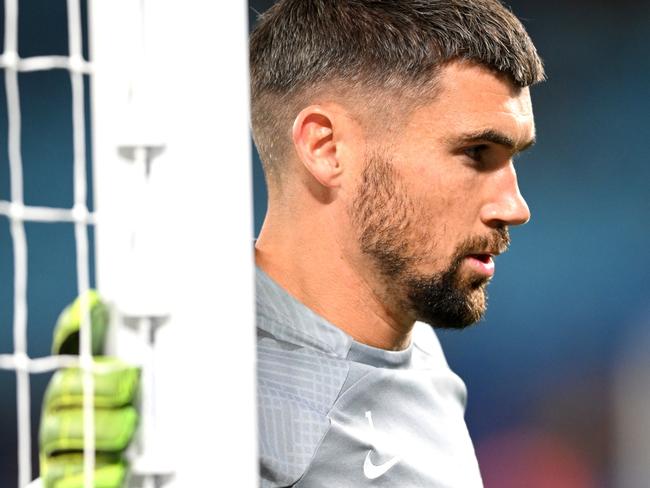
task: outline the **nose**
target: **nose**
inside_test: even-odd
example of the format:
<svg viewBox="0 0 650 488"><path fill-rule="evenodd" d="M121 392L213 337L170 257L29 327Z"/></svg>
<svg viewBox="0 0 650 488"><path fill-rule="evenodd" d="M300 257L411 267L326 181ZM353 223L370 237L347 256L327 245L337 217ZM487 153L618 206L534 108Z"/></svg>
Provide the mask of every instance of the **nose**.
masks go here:
<svg viewBox="0 0 650 488"><path fill-rule="evenodd" d="M489 196L481 210L481 219L485 225L492 227L511 226L521 225L528 222L531 216L529 208L519 189L516 173L513 165L511 163L509 166L495 173L494 178L490 183Z"/></svg>

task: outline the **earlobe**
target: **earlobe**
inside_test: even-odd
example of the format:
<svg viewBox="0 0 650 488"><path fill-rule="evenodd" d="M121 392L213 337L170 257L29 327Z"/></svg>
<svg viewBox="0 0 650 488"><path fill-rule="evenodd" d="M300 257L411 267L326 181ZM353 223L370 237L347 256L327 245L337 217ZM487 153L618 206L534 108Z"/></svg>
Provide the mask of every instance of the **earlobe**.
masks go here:
<svg viewBox="0 0 650 488"><path fill-rule="evenodd" d="M295 119L292 131L293 142L298 158L306 169L321 185L332 188L339 185L342 172L342 165L337 154L337 144L335 134L337 115L321 106L313 105L302 110Z"/></svg>

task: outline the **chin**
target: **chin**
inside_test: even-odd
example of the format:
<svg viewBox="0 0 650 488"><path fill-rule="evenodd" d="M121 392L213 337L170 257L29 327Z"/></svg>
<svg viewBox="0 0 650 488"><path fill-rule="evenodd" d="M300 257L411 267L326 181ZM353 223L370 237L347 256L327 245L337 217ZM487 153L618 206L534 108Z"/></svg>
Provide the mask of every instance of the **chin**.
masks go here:
<svg viewBox="0 0 650 488"><path fill-rule="evenodd" d="M442 329L450 329L459 330L467 328L476 324L481 321L484 315L484 310L479 311L477 310L468 310L463 313L459 314L444 316L439 315L434 319L428 321L426 320L421 320L435 328Z"/></svg>
<svg viewBox="0 0 650 488"><path fill-rule="evenodd" d="M450 290L443 296L411 296L411 302L414 306L417 319L430 325L435 328L448 329L464 329L480 321L484 316L487 306L486 282L480 286L469 290Z"/></svg>

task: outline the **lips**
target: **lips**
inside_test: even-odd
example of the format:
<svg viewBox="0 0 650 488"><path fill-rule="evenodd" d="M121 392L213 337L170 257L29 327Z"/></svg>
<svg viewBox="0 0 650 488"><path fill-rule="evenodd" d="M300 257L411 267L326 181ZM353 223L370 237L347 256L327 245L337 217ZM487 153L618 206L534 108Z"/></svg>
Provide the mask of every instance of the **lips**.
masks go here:
<svg viewBox="0 0 650 488"><path fill-rule="evenodd" d="M486 264L490 262L492 258L492 256L489 252L484 254L472 254L467 257L470 257L476 259Z"/></svg>
<svg viewBox="0 0 650 488"><path fill-rule="evenodd" d="M466 270L474 275L478 275L482 278L487 279L491 278L494 274L495 268L494 257L506 251L507 251L510 241L507 228L503 227L489 235L472 237L466 240L459 248L461 252L463 266Z"/></svg>
<svg viewBox="0 0 650 488"><path fill-rule="evenodd" d="M490 277L494 274L495 265L494 264L493 255L490 253L479 253L475 254L471 254L466 256L465 260L474 271L485 276Z"/></svg>

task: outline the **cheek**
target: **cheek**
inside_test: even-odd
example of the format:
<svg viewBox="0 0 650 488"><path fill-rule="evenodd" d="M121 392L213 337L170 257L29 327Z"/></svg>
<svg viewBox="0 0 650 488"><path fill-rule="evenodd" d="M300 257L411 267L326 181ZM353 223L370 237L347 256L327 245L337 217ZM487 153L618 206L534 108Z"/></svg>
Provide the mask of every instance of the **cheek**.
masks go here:
<svg viewBox="0 0 650 488"><path fill-rule="evenodd" d="M475 172L463 167L458 168L457 165L440 165L420 166L416 172L414 189L418 199L421 203L422 207L431 219L447 222L446 226L462 225L471 215L476 213L479 197L478 193L479 179Z"/></svg>
<svg viewBox="0 0 650 488"><path fill-rule="evenodd" d="M426 250L436 256L437 265L447 265L447 259L455 254L459 244L473 234L480 209L480 195L478 190L480 185L480 178L469 172L436 171L423 167L413 185L412 201L417 223L416 239L420 242L430 243Z"/></svg>

